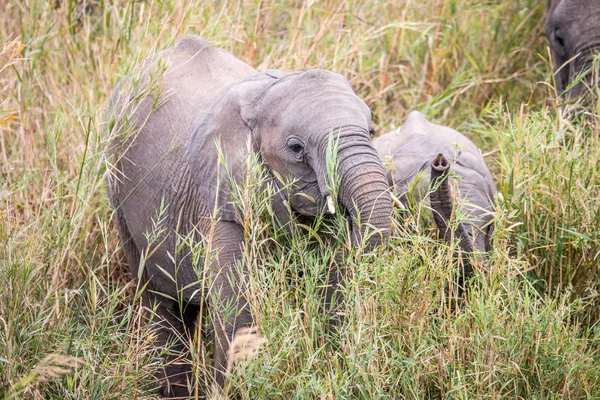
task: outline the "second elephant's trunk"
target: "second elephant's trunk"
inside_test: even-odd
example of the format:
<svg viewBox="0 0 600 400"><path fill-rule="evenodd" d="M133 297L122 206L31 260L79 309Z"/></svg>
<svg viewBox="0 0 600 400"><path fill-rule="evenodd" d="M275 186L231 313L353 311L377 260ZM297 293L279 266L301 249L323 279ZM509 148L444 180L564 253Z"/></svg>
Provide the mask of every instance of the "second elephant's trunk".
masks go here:
<svg viewBox="0 0 600 400"><path fill-rule="evenodd" d="M448 179L450 164L448 160L440 153L433 162L431 166L431 177L430 186L432 190L430 197L430 201L433 212L434 219L441 235L449 242L454 234L459 241L459 245L464 252L473 253L473 245L470 236L469 236L463 223L458 223L457 227L453 232L448 226L451 220L453 208L453 201L451 191L448 183Z"/></svg>

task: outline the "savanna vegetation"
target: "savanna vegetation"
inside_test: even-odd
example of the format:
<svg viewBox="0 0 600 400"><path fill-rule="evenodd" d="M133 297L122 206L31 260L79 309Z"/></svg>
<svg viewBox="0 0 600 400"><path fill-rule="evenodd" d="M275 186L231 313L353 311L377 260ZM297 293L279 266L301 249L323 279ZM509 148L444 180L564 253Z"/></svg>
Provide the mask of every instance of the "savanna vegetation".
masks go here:
<svg viewBox="0 0 600 400"><path fill-rule="evenodd" d="M600 394L600 328L598 324L600 277L600 128L596 118L589 119L584 126L562 118L543 26L546 1L526 0L324 1L68 0L12 0L0 2L0 396L9 399L156 399L154 374L168 349L153 347L154 323L140 308L139 292L126 267L105 189L107 139L103 127L103 106L115 84L148 54L171 45L184 34L195 33L228 50L259 70L323 68L343 73L371 109L379 133L398 127L411 110L418 109L434 121L460 130L481 146L498 186L494 240L488 268L478 271L463 299L448 299L456 266L452 247L439 240L425 210L413 216L397 211L390 246L368 254L345 254L350 277L345 292L347 307L346 323L337 335L326 331L327 316L320 313L318 293L331 258L348 244L344 223L316 221L335 236L333 243L323 246L313 227L301 227L291 236L275 228L260 188L261 168L255 164L238 198L247 218L246 264L251 272L251 303L266 344L255 358L237 365L231 373L231 390L246 399L271 398L598 398ZM208 337L198 333L189 344L201 394L212 375Z"/></svg>

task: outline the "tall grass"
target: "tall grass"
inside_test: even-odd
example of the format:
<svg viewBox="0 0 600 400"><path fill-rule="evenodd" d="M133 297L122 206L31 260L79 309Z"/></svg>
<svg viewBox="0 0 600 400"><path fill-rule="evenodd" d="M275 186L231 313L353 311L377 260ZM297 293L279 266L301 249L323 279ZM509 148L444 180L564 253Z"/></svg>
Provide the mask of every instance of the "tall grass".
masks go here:
<svg viewBox="0 0 600 400"><path fill-rule="evenodd" d="M256 358L232 371L233 389L244 398L595 398L600 391L597 314L600 192L598 126L584 131L559 117L542 26L544 5L534 0L496 1L452 0L400 1L238 2L95 0L16 0L0 4L0 395L9 398L155 398L153 374L162 361L161 350L153 348L153 325L146 320L125 266L104 188L106 139L103 135L102 110L112 87L149 53L170 45L187 32L199 34L259 69L327 68L344 74L371 109L380 133L399 126L410 110L419 109L436 121L462 130L484 148L498 185L497 226L489 274L479 274L463 300L453 304L445 298L453 274L452 247L437 241L429 224L417 217L398 218L389 248L347 260L350 277L346 290L346 324L337 336L326 332L327 316L319 310L323 274L344 245L344 230L340 222L319 222L337 238L321 245L305 231L292 239L275 228L255 183L239 195L248 219L246 262L251 273L252 303L266 345ZM199 339L191 349L200 380L210 383L210 351Z"/></svg>

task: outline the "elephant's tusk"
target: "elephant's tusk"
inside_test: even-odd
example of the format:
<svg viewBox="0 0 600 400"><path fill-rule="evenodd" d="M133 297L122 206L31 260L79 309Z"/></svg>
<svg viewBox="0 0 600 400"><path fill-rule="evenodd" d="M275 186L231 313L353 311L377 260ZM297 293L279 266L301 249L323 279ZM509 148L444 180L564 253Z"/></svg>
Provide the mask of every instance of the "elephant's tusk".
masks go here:
<svg viewBox="0 0 600 400"><path fill-rule="evenodd" d="M400 209L405 209L405 207L402 203L397 197L392 194L390 194L392 201L393 205L399 208Z"/></svg>
<svg viewBox="0 0 600 400"><path fill-rule="evenodd" d="M327 202L327 209L328 213L334 215L335 213L335 206L333 198L331 196L327 196L326 200Z"/></svg>

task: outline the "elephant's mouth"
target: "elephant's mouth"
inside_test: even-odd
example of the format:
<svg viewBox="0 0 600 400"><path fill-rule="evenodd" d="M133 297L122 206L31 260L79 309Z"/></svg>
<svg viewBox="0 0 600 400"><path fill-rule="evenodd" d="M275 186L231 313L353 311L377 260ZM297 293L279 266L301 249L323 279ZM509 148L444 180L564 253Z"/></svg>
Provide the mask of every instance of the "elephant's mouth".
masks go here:
<svg viewBox="0 0 600 400"><path fill-rule="evenodd" d="M290 216L295 221L301 224L309 226L313 224L315 218L321 215L326 221L331 220L336 217L332 214L337 214L343 212L343 207L338 201L337 205L330 196L324 196L320 193L318 182L303 182L290 189L283 188L278 179L273 176L272 180L276 194L273 198L275 205L274 210L276 214L282 222L289 221Z"/></svg>
<svg viewBox="0 0 600 400"><path fill-rule="evenodd" d="M312 196L304 192L297 192L291 194L290 199L290 204L293 211L299 215L310 217L315 217L324 211L327 207L327 203L326 199L321 196Z"/></svg>
<svg viewBox="0 0 600 400"><path fill-rule="evenodd" d="M313 224L318 217L319 216L310 216L301 214L297 212L293 211L294 212L294 216L296 220L299 224L309 226ZM335 215L328 214L324 214L320 217L322 222L329 225L334 223L336 219Z"/></svg>
<svg viewBox="0 0 600 400"><path fill-rule="evenodd" d="M356 227L350 212L347 211L343 205L338 202L335 206L336 209L335 214L330 213L325 206L319 210L316 214L312 215L303 214L292 208L294 219L299 226L308 227L313 230L317 225L327 227L324 231L341 238L354 231ZM347 233L339 236L342 230Z"/></svg>
<svg viewBox="0 0 600 400"><path fill-rule="evenodd" d="M325 213L334 214L336 205L331 197L324 194L321 191L318 180L316 179L310 180L302 179L295 184L288 196L288 200L293 211L298 214L304 216L315 217L323 212Z"/></svg>

